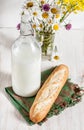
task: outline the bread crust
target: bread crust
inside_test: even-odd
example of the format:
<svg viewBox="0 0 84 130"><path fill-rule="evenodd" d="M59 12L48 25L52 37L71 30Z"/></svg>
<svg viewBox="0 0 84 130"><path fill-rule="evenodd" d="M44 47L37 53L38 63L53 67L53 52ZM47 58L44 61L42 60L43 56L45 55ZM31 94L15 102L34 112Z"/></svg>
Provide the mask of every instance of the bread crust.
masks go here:
<svg viewBox="0 0 84 130"><path fill-rule="evenodd" d="M50 110L53 104L57 98L60 92L66 81L68 77L69 71L67 66L62 64L60 65L54 69L54 70L50 75L42 86L40 90L38 92L32 106L31 107L29 114L30 115L30 119L35 123L37 123L43 120L46 116Z"/></svg>

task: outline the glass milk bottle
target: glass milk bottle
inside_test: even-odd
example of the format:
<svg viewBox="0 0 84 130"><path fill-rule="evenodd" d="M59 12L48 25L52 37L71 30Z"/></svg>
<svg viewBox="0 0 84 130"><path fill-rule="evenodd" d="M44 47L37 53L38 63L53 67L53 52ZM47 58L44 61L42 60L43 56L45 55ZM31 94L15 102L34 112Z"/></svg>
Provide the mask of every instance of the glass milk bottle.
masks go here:
<svg viewBox="0 0 84 130"><path fill-rule="evenodd" d="M14 92L18 95L25 97L30 97L35 95L40 87L41 79L41 49L39 45L32 34L31 27L28 21L27 20L26 16L27 15L23 16L21 20L20 35L19 37L15 42L12 47L12 85Z"/></svg>

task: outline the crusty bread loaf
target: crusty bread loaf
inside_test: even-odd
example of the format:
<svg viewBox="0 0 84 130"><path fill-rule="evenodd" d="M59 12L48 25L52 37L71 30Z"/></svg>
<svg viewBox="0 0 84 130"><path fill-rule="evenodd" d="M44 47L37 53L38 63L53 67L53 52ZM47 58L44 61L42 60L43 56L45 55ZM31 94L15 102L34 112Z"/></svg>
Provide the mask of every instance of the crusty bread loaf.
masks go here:
<svg viewBox="0 0 84 130"><path fill-rule="evenodd" d="M61 66L56 67L49 77L47 79L41 88L38 92L35 99L33 104L30 110L29 116L30 114L30 118L33 122L37 123L43 120L46 116L50 110L50 109L55 101L60 92L68 77L68 72L69 74L68 67L64 65L59 65Z"/></svg>

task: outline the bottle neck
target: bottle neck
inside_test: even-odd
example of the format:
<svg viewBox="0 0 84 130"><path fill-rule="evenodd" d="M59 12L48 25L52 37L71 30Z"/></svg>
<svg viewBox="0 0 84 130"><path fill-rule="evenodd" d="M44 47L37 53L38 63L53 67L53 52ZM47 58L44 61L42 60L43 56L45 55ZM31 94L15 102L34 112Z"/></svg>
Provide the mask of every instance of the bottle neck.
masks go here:
<svg viewBox="0 0 84 130"><path fill-rule="evenodd" d="M33 31L30 24L28 20L28 16L24 15L23 15L21 19L21 21L20 32L21 36L25 36L34 35Z"/></svg>

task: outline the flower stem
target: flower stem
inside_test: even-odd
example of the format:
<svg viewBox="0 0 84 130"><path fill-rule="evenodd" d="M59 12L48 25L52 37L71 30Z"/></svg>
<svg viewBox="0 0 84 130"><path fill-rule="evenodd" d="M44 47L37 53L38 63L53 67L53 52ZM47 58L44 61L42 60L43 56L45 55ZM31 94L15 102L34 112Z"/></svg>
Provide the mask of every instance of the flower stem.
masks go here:
<svg viewBox="0 0 84 130"><path fill-rule="evenodd" d="M60 22L61 24L64 20L68 12L67 10L66 12L60 20Z"/></svg>
<svg viewBox="0 0 84 130"><path fill-rule="evenodd" d="M75 5L71 7L71 9L66 11L62 18L60 19L60 23L64 22L64 20L74 11L74 7L78 4L75 4Z"/></svg>

